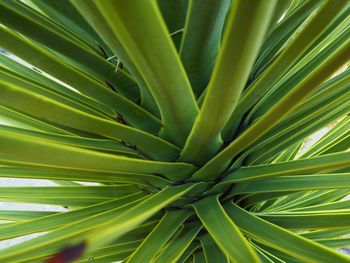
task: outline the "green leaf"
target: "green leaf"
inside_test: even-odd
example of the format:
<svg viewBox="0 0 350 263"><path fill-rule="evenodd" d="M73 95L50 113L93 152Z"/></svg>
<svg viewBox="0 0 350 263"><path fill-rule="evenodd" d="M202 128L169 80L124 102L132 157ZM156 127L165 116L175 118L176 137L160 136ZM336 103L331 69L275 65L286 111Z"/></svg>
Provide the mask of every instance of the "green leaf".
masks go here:
<svg viewBox="0 0 350 263"><path fill-rule="evenodd" d="M86 235L87 232L101 224L107 220L115 217L120 213L122 213L133 207L135 202L140 202L140 199L138 199L117 207L101 213L96 213L88 217L69 223L65 226L62 226L46 234L18 244L2 250L0 257L0 260L5 262L9 260L24 261L29 261L36 258L49 255L65 247L72 242L76 244L77 241L81 241Z"/></svg>
<svg viewBox="0 0 350 263"><path fill-rule="evenodd" d="M187 210L176 210L172 211L167 211L162 219L159 223L153 230L146 238L142 243L128 258L126 262L150 262L155 256L162 248L181 225L186 219L186 218L190 216L190 212Z"/></svg>
<svg viewBox="0 0 350 263"><path fill-rule="evenodd" d="M201 0L103 0L2 0L0 6L0 178L19 178L14 182L43 179L52 181L56 186L0 186L0 201L6 205L29 204L39 210L0 209L0 240L18 243L0 251L0 262L140 262L194 262L335 263L350 262L350 258L335 251L349 245L350 223L350 154L349 111L350 5L348 0L255 0ZM39 204L64 207L63 212L44 211Z"/></svg>
<svg viewBox="0 0 350 263"><path fill-rule="evenodd" d="M350 245L350 238L336 238L332 239L323 239L315 240L319 243L325 246L336 249L345 248L349 247Z"/></svg>
<svg viewBox="0 0 350 263"><path fill-rule="evenodd" d="M49 98L8 83L1 83L2 91L2 95L0 98L0 103L6 106L15 107L26 111L26 113L30 114L42 119L52 121L56 123L88 132L103 135L109 138L119 140L124 140L135 145L157 159L158 158L165 159L169 158L171 159L175 158L178 151L177 147L174 146L163 140L137 129L124 125L117 123L119 122L102 119L70 107L64 104L53 100ZM40 105L40 107L33 107L33 105ZM46 111L42 111L41 108L46 108ZM151 151L149 152L145 149L147 148Z"/></svg>
<svg viewBox="0 0 350 263"><path fill-rule="evenodd" d="M85 186L70 186L48 187L1 187L0 200L6 202L31 203L55 205L66 206L87 206L92 205L110 200L114 198L117 198L134 193L140 193L141 189L136 186L128 185L123 185L119 186L93 186L89 187Z"/></svg>
<svg viewBox="0 0 350 263"><path fill-rule="evenodd" d="M192 258L192 254L197 250L200 248L200 243L196 240L194 240L187 248L178 260L178 262L193 262L189 260L193 259Z"/></svg>
<svg viewBox="0 0 350 263"><path fill-rule="evenodd" d="M236 130L238 124L239 124L243 114L267 92L270 87L278 81L280 77L290 69L293 65L303 54L308 48L320 35L323 31L348 4L346 0L342 1L337 1L335 5L333 1L324 1L315 15L295 37L290 40L285 49L281 52L276 60L251 84L241 99L236 111L232 115L226 132L232 136Z"/></svg>
<svg viewBox="0 0 350 263"><path fill-rule="evenodd" d="M40 17L38 13L34 10L26 6L22 3L15 2L11 2L11 4L6 3L2 3L1 14L1 21L10 28L40 43L65 56L69 62L71 64L77 68L86 72L102 83L110 82L118 86L118 89L122 91L122 94L136 102L138 98L138 87L130 85L123 85L124 83L120 81L113 82L119 78L116 78L115 66L102 57L97 55L88 48L81 45L78 41L74 41L69 35L67 36L59 31L60 27L48 22L46 17ZM119 70L117 75L127 75L123 70ZM23 11L20 7L25 8L29 13L25 15ZM75 11L69 2L71 8L70 12ZM127 87L133 90L126 90L125 87ZM96 44L94 41L95 48L97 48Z"/></svg>
<svg viewBox="0 0 350 263"><path fill-rule="evenodd" d="M70 211L64 212L55 213L47 212L31 212L26 214L25 219L33 219L6 226L0 227L0 240L3 240L38 232L47 231L51 229L57 228L86 218L109 210L113 210L117 207L122 206L142 198L145 195L141 193L134 193L130 195L122 195L124 196L110 201L104 202L94 205ZM41 213L41 217L36 217L30 218L31 215L36 215L36 213ZM1 211L1 214L6 212L5 211Z"/></svg>
<svg viewBox="0 0 350 263"><path fill-rule="evenodd" d="M235 1L232 6L226 28L227 32L224 36L222 46L209 84L199 114L188 138L181 154L181 159L187 161L198 164L202 164L209 160L218 150L222 143L220 136L220 132L227 122L231 114L236 106L249 74L250 69L253 64L268 26L276 1ZM226 68L230 68L230 75L225 70ZM250 12L252 16L246 16L246 12Z"/></svg>
<svg viewBox="0 0 350 263"><path fill-rule="evenodd" d="M340 200L347 196L350 191L347 189L335 190L321 190L296 193L290 196L286 196L277 206L272 206L267 210L272 211L291 211L295 208L297 208L329 203Z"/></svg>
<svg viewBox="0 0 350 263"><path fill-rule="evenodd" d="M222 263L226 262L228 263L229 261L228 257L224 254L216 244L214 240L207 234L200 236L200 239L199 237L205 256L206 262L211 263L218 262L222 262Z"/></svg>
<svg viewBox="0 0 350 263"><path fill-rule="evenodd" d="M290 146L284 151L275 159L272 161L275 163L286 161L293 160L295 159L302 146L304 142L304 140L302 140Z"/></svg>
<svg viewBox="0 0 350 263"><path fill-rule="evenodd" d="M335 170L341 167L349 166L350 162L349 155L350 157L350 153L346 152L337 153L326 155L310 158L271 164L242 167L238 170L233 172L229 175L225 177L224 181L236 182L240 182L257 180L265 178L286 175L301 175L307 173L316 173L318 172Z"/></svg>
<svg viewBox="0 0 350 263"><path fill-rule="evenodd" d="M130 195L130 194L139 192L141 189L136 186L132 185L119 185L115 186L65 186L67 187L59 186L41 186L37 187L29 186L19 187L13 186L15 187L6 186L0 187L0 199L13 198L24 198L28 197L29 198L33 197L42 198L70 198L75 199L92 197L93 198L106 198L110 199L119 198L125 195Z"/></svg>
<svg viewBox="0 0 350 263"><path fill-rule="evenodd" d="M12 127L0 126L0 130L12 132L39 138L56 143L60 143L64 145L68 145L78 147L102 151L111 152L121 155L132 156L136 158L142 158L142 155L134 149L128 147L116 141L107 139L96 139L65 135L61 135L49 133L39 132L23 129Z"/></svg>
<svg viewBox="0 0 350 263"><path fill-rule="evenodd" d="M348 228L346 228L342 229L332 229L313 231L309 231L301 234L307 238L312 239L323 239L339 237L345 235L347 235L350 231L350 229Z"/></svg>
<svg viewBox="0 0 350 263"><path fill-rule="evenodd" d="M144 108L153 113L157 116L159 116L159 111L155 101L149 89L140 73L135 66L133 62L128 55L118 39L110 28L105 20L99 12L97 12L97 7L93 1L73 0L71 1L81 14L103 39L114 52L116 54L113 56L118 56L118 62L119 58L123 64L125 64L129 71L132 72L133 77L135 78L140 89L140 105ZM117 82L121 74L114 74ZM120 71L119 66L117 69L117 73ZM127 81L128 84L131 81Z"/></svg>
<svg viewBox="0 0 350 263"><path fill-rule="evenodd" d="M314 70L315 67L328 57L331 56L334 51L348 39L350 34L349 27L349 21L340 19L342 23L331 26L330 33L320 40L323 40L306 54L294 67L277 82L267 93L254 107L246 118L243 125L246 126L261 116L269 110L270 106L274 104L293 88L295 84L299 82ZM345 17L350 14L350 7L344 12L341 14ZM322 88L318 89L322 91Z"/></svg>
<svg viewBox="0 0 350 263"><path fill-rule="evenodd" d="M197 263L206 263L206 261L205 256L203 251L195 251L197 252L193 253L193 258L192 262ZM189 262L191 262L190 260Z"/></svg>
<svg viewBox="0 0 350 263"><path fill-rule="evenodd" d="M73 97L63 94L45 86L41 84L29 81L21 76L15 73L14 71L5 69L0 67L0 75L4 82L8 82L12 84L23 88L27 90L52 99L58 102L66 104L68 106L73 107L82 112L94 115L100 118L111 120L115 119L115 113L108 112L97 109L86 104L78 100Z"/></svg>
<svg viewBox="0 0 350 263"><path fill-rule="evenodd" d="M0 114L1 118L7 122L7 123L17 127L25 128L30 129L34 131L43 131L57 134L74 135L68 131L52 125L27 114L24 113L7 107L0 106Z"/></svg>
<svg viewBox="0 0 350 263"><path fill-rule="evenodd" d="M303 207L299 207L292 209L288 210L291 211L307 211L305 212L312 211L319 211L328 210L339 211L345 209L349 210L350 208L350 200L341 201L343 200L339 201L329 203L321 204L320 204Z"/></svg>
<svg viewBox="0 0 350 263"><path fill-rule="evenodd" d="M184 253L187 248L191 245L200 230L201 230L202 226L200 223L197 222L193 223L186 223L177 236L166 245L159 254L153 261L157 263L168 262L183 262L179 259Z"/></svg>
<svg viewBox="0 0 350 263"><path fill-rule="evenodd" d="M0 34L2 41L2 47L31 63L38 68L44 68L47 73L60 80L69 84L86 96L90 96L114 109L115 111L119 113L129 122L136 126L152 132L159 129L159 120L149 113L134 103L122 96L110 90L107 86L102 84L80 71L67 64L61 59L54 55L46 49L41 48L33 43L10 30L6 28L0 27ZM31 59L35 57L35 62Z"/></svg>
<svg viewBox="0 0 350 263"><path fill-rule="evenodd" d="M68 207L84 207L93 205L110 200L112 200L109 198L97 198L93 197L85 198L78 198L74 199L68 198L61 197L63 198L58 198L52 197L54 198L33 197L30 197L20 198L13 197L9 198L5 198L1 199L2 201L12 203L34 204L43 205L50 205Z"/></svg>
<svg viewBox="0 0 350 263"><path fill-rule="evenodd" d="M159 162L148 160L135 159L122 156L118 156L70 146L55 143L42 139L33 140L35 138L25 135L20 135L16 133L0 130L0 139L1 151L0 160L15 164L22 164L70 169L107 172L147 173L158 173L180 181L188 177L193 171L195 167L189 164L181 163L173 163Z"/></svg>
<svg viewBox="0 0 350 263"><path fill-rule="evenodd" d="M273 192L288 191L301 191L308 190L331 189L335 189L350 188L350 174L318 174L316 175L302 175L288 176L278 177L267 179L259 180L259 183L253 182L244 183L235 185L232 193L236 194L249 193Z"/></svg>
<svg viewBox="0 0 350 263"><path fill-rule="evenodd" d="M288 145L301 138L304 138L328 124L333 120L340 118L349 111L350 107L348 100L349 95L348 90L349 72L345 72L335 78L328 81L322 85L322 91L306 100L298 106L298 109L274 127L257 141L245 154L246 155L251 154L245 161L245 163L258 164L272 156ZM265 150L268 145L269 150Z"/></svg>
<svg viewBox="0 0 350 263"><path fill-rule="evenodd" d="M227 174L222 181L215 185L208 193L217 193L233 183L241 183L262 180L272 177L294 175L296 179L300 175L333 171L337 170L340 167L345 167L349 166L349 152L342 152L338 153L305 159L295 160L269 164L252 166L241 167L239 169ZM339 179L343 180L345 177ZM292 191L296 189L289 189ZM295 180L301 180L300 178Z"/></svg>
<svg viewBox="0 0 350 263"><path fill-rule="evenodd" d="M285 14L286 10L290 5L293 0L280 0L282 1L278 1L274 9L273 15L270 22L269 28L269 32L274 29L274 28L280 21L278 20L282 19L283 15Z"/></svg>
<svg viewBox="0 0 350 263"><path fill-rule="evenodd" d="M330 34L316 47L305 56L284 76L280 79L258 103L254 107L246 118L245 121L245 126L265 114L271 107L273 105L283 98L295 85L295 84L300 82L306 77L323 61L329 57L343 44L348 40L350 35L349 24L344 22ZM305 101L306 105L311 102ZM350 14L350 8L348 12Z"/></svg>
<svg viewBox="0 0 350 263"><path fill-rule="evenodd" d="M278 55L285 47L284 45L288 40L298 29L301 25L308 17L314 11L319 7L322 1L318 0L310 0L308 1L303 1L291 14L287 15L277 24L273 30L268 36L261 49L261 53L254 66L253 71L253 77L256 78L258 74L260 74L262 70L267 68L269 65Z"/></svg>
<svg viewBox="0 0 350 263"><path fill-rule="evenodd" d="M228 216L225 212L216 196L211 196L196 202L193 206L199 218L213 239L220 248L232 261L241 262L247 261L252 262L261 262L253 249L249 244L238 228Z"/></svg>
<svg viewBox="0 0 350 263"><path fill-rule="evenodd" d="M26 81L38 84L39 83L51 91L57 93L61 95L65 95L71 99L79 102L84 105L98 110L105 113L108 116L114 116L115 114L113 110L109 107L89 97L83 95L65 86L61 83L59 83L49 76L34 70L14 60L14 58L9 57L3 54L0 54L0 59L2 66L6 68L12 72L12 74L17 73L16 76L20 77Z"/></svg>
<svg viewBox="0 0 350 263"><path fill-rule="evenodd" d="M178 51L182 39L188 7L188 0L158 0L157 3L167 27L175 46Z"/></svg>
<svg viewBox="0 0 350 263"><path fill-rule="evenodd" d="M190 85L180 61L175 48L169 36L156 3L152 1L119 2L109 1L95 1L97 8L106 21L112 31L136 66L156 100L159 107L164 126L163 137L167 138L179 145L183 145L194 121L194 119L198 111L198 107L193 95ZM161 46L162 49L156 51L153 47ZM143 23L142 29L138 24Z"/></svg>
<svg viewBox="0 0 350 263"><path fill-rule="evenodd" d="M147 199L111 220L106 222L102 224L93 231L87 235L88 250L89 250L101 244L105 244L118 237L125 233L132 228L138 225L172 202L176 200L188 192L192 190L196 185L181 185L183 186L169 187L163 189L163 190Z"/></svg>
<svg viewBox="0 0 350 263"><path fill-rule="evenodd" d="M231 203L227 203L224 207L226 211L232 220L241 230L252 238L260 242L262 242L266 245L305 262L318 262L322 263L335 262L349 262L349 257L341 254L310 240L268 222L259 218Z"/></svg>
<svg viewBox="0 0 350 263"><path fill-rule="evenodd" d="M199 97L208 84L210 77L216 58L219 48L223 27L228 9L230 4L230 0L206 1L199 1L191 0L187 11L186 22L179 52L182 61L193 89L195 95Z"/></svg>
<svg viewBox="0 0 350 263"><path fill-rule="evenodd" d="M97 50L98 48L96 42L103 47L104 51L109 51L107 46L99 37L93 29L84 19L74 7L69 0L56 1L52 0L45 1L35 0L30 1L52 20L57 22L63 26L65 30L70 32L81 39L83 41L90 45L91 48L96 49L96 51L101 52L101 50Z"/></svg>
<svg viewBox="0 0 350 263"><path fill-rule="evenodd" d="M327 149L328 151L332 148L333 144L334 143L332 142L337 143L341 140L347 137L349 132L350 126L350 119L349 117L345 117L331 129L319 140L309 148L308 147L307 151L302 154L300 158L306 158L311 156L320 155L324 153Z"/></svg>
<svg viewBox="0 0 350 263"><path fill-rule="evenodd" d="M315 229L344 228L350 226L350 210L345 210L337 212L339 211L334 212L330 211L322 212L314 211L316 212L293 212L287 213L263 214L258 214L261 218L286 229Z"/></svg>
<svg viewBox="0 0 350 263"><path fill-rule="evenodd" d="M77 181L92 182L115 183L125 183L136 184L141 185L147 187L151 186L156 188L161 187L169 186L172 182L161 177L148 174L137 173L115 172L101 172L93 171L91 172L83 170L61 169L54 167L29 167L25 165L17 165L16 167L4 166L0 166L0 177L22 178L35 179L62 180Z"/></svg>
<svg viewBox="0 0 350 263"><path fill-rule="evenodd" d="M335 72L338 68L348 61L348 55L350 51L350 41L347 41L331 57L326 60L305 79L301 82L290 92L282 99L270 109L268 113L266 114L247 129L236 139L197 172L193 176L193 178L200 179L205 179L218 177L213 175L224 171L227 167L232 159L244 149L249 146L262 136L289 113L298 106L298 104ZM337 2L346 4L341 1Z"/></svg>
<svg viewBox="0 0 350 263"><path fill-rule="evenodd" d="M29 220L43 217L57 214L57 212L41 211L34 211L22 210L24 211L18 210L1 210L0 213L0 220L17 221L25 221Z"/></svg>
<svg viewBox="0 0 350 263"><path fill-rule="evenodd" d="M76 261L79 262L88 262L92 260L96 261L97 262L107 262L107 260L120 261L121 261L130 255L134 249L136 249L139 244L140 244L141 240L137 240L139 241L134 241L130 242L107 246L101 248L96 250L89 253L85 256L83 256L84 259Z"/></svg>

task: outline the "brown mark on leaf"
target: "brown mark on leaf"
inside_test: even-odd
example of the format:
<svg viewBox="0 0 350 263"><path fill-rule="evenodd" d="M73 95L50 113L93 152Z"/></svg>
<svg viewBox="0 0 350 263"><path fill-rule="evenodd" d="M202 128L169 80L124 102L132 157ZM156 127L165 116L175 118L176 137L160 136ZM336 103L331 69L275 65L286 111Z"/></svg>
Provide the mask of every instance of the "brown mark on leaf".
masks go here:
<svg viewBox="0 0 350 263"><path fill-rule="evenodd" d="M118 115L116 118L116 120L118 123L126 125L126 123L122 115Z"/></svg>
<svg viewBox="0 0 350 263"><path fill-rule="evenodd" d="M115 92L117 92L117 90L113 87L114 86L107 81L106 82L107 86L112 90Z"/></svg>
<svg viewBox="0 0 350 263"><path fill-rule="evenodd" d="M105 59L106 58L107 60L108 57L104 49L98 44L97 45L98 47L101 51Z"/></svg>
<svg viewBox="0 0 350 263"><path fill-rule="evenodd" d="M62 250L56 254L46 261L46 263L68 263L72 262L82 256L86 248L86 243L84 242L82 242L76 245L67 247Z"/></svg>

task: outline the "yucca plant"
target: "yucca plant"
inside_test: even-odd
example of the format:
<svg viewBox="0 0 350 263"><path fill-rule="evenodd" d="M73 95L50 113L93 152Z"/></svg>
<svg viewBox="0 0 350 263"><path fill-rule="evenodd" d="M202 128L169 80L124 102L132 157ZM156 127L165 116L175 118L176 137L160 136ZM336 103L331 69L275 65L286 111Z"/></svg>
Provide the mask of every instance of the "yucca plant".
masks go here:
<svg viewBox="0 0 350 263"><path fill-rule="evenodd" d="M5 240L36 233L41 235L0 251L0 262L174 262L243 263L266 262L316 262L335 263L350 262L350 257L337 251L350 245L350 201L345 198L350 192L350 97L350 6L348 0L36 0L0 0L0 46L4 51L0 56L0 115L3 123L0 127L0 177L52 180L58 186L36 187L0 187L0 201L5 202L54 205L67 208L64 212L0 210L0 239ZM311 147L301 151L308 137L331 123L332 128Z"/></svg>

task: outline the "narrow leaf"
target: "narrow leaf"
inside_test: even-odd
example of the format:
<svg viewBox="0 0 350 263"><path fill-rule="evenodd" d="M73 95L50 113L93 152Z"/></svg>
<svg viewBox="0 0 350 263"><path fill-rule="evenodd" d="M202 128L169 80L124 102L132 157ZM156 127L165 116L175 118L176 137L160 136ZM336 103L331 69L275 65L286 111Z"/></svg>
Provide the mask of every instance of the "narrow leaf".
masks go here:
<svg viewBox="0 0 350 263"><path fill-rule="evenodd" d="M238 228L228 216L222 207L218 200L217 196L212 196L206 198L199 201L193 205L199 218L213 239L216 243L227 256L229 256L230 260L237 262L261 262L253 249L249 244Z"/></svg>

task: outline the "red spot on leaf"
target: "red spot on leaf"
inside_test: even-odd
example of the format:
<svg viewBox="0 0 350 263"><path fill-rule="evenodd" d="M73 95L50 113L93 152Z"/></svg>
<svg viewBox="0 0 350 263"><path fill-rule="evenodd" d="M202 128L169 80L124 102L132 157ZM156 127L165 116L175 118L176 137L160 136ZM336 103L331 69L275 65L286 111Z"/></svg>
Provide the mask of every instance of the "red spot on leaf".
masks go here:
<svg viewBox="0 0 350 263"><path fill-rule="evenodd" d="M83 253L86 247L86 243L84 242L80 243L80 244L64 248L64 249L56 254L48 260L47 259L46 263L67 263L71 262L76 259L80 257Z"/></svg>

